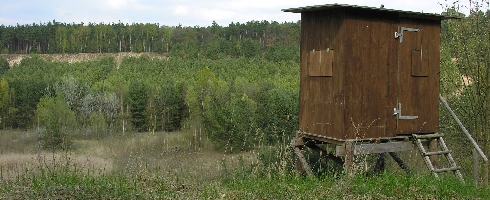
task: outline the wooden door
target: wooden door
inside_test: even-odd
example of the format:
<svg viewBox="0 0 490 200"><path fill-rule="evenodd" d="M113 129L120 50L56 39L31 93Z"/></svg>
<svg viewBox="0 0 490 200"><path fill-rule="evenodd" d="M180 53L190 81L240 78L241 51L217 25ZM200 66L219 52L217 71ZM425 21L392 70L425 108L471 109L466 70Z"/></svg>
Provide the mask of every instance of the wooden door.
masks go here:
<svg viewBox="0 0 490 200"><path fill-rule="evenodd" d="M437 132L438 120L438 107L439 103L438 99L439 87L439 66L440 26L434 22L407 21L400 23L397 35L399 44L398 58L398 88L397 105L394 105L394 115L397 119L397 134L428 133Z"/></svg>

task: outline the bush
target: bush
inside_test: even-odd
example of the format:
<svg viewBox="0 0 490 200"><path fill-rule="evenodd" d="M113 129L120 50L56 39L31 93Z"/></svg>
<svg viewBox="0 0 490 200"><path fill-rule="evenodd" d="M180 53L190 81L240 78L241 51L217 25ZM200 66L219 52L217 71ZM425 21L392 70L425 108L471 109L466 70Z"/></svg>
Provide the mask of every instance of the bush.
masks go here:
<svg viewBox="0 0 490 200"><path fill-rule="evenodd" d="M69 109L69 107L67 103L62 96L58 95L55 97L49 97L41 98L40 102L37 105L37 111L36 109L39 125L44 129L41 133L40 141L43 148L54 149L67 149L70 147L71 143L67 133L75 127L76 123L75 115L73 111Z"/></svg>
<svg viewBox="0 0 490 200"><path fill-rule="evenodd" d="M256 136L257 127L256 122L256 103L245 94L239 99L232 99L228 104L215 107L205 116L205 123L211 142L219 149L224 149L229 152L233 152L252 149L254 140Z"/></svg>

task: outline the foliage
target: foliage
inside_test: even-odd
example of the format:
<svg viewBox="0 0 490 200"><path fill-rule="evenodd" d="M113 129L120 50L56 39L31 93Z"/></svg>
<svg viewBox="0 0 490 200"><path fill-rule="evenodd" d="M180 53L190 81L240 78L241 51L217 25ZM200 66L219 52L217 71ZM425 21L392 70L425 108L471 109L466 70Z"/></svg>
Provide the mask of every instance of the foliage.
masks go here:
<svg viewBox="0 0 490 200"><path fill-rule="evenodd" d="M229 178L225 177L218 179L206 180L197 184L193 181L188 181L180 179L176 176L169 178L162 178L162 174L157 172L151 176L147 170L134 175L129 175L122 173L97 174L91 173L87 174L79 170L74 170L67 167L58 167L38 173L30 172L14 181L4 181L0 184L0 195L8 199L56 198L65 199L91 198L98 199L149 199L153 198L164 199L284 199L314 199L318 198L331 199L486 199L490 195L487 189L475 187L470 184L463 184L453 178L444 178L437 180L431 176L423 175L415 175L411 176L385 173L378 177L367 178L363 176L357 176L351 179L330 177L318 178L307 178L291 175L266 177L250 175L245 171L237 170L231 173Z"/></svg>
<svg viewBox="0 0 490 200"><path fill-rule="evenodd" d="M89 120L89 126L92 131L93 135L94 133L98 139L101 135L107 131L107 124L103 114L101 113L95 112L91 114Z"/></svg>
<svg viewBox="0 0 490 200"><path fill-rule="evenodd" d="M0 57L0 76L1 76L8 71L10 67L9 68L9 64L6 58L2 57Z"/></svg>
<svg viewBox="0 0 490 200"><path fill-rule="evenodd" d="M14 101L12 103L16 110L17 110L14 116L12 116L14 121L13 120L12 126L14 127L26 129L30 128L33 124L35 120L34 118L35 114L36 105L44 94L48 84L47 82L42 80L37 79L23 79L25 80L18 79L8 83L13 90L15 95Z"/></svg>
<svg viewBox="0 0 490 200"><path fill-rule="evenodd" d="M71 63L46 61L39 57L27 58L7 72L4 77L12 91L10 113L12 119L11 128L30 128L36 120L34 116L35 106L43 96L62 95L71 110L75 113L78 126L88 133L93 133L90 118L96 116L105 124L106 133L129 130L142 131L175 131L184 128L210 135L217 148L231 150L250 149L257 135L264 135L268 143L272 144L283 133L290 134L297 130L299 90L298 64L290 61L273 62L263 59L235 58L223 58L218 60L204 59L186 59L174 58L167 60L153 59L144 55L138 58L124 57L116 70L115 58L107 57L92 61Z"/></svg>
<svg viewBox="0 0 490 200"><path fill-rule="evenodd" d="M67 149L71 146L71 142L68 136L68 132L74 129L76 125L75 117L75 113L71 110L62 95L59 94L54 97L45 97L41 98L36 110L39 126L43 128L41 132L40 138L41 146L48 149Z"/></svg>
<svg viewBox="0 0 490 200"><path fill-rule="evenodd" d="M146 127L146 122L145 120L146 116L145 109L146 111L147 99L147 90L145 86L142 82L136 81L134 81L129 84L128 98L131 115L131 121L136 131L143 131Z"/></svg>
<svg viewBox="0 0 490 200"><path fill-rule="evenodd" d="M9 115L9 111L11 106L10 101L11 98L10 93L10 88L7 81L6 80L2 78L0 81L0 128L1 126L4 130L5 129L8 122Z"/></svg>
<svg viewBox="0 0 490 200"><path fill-rule="evenodd" d="M229 152L246 151L252 149L255 141L258 135L257 130L256 114L257 104L244 93L243 96L239 99L234 98L226 104L212 109L206 116L204 122L207 128L210 140L213 142L216 147L227 150Z"/></svg>
<svg viewBox="0 0 490 200"><path fill-rule="evenodd" d="M78 199L82 198L111 199L268 199L284 198L289 199L426 199L488 199L490 192L485 186L477 187L469 183L463 184L451 174L441 174L439 181L430 174L408 174L398 171L386 171L378 176L366 177L363 173L351 178L332 174L308 177L295 174L291 152L287 147L289 140L282 141L275 146L258 146L257 151L226 154L208 149L195 150L185 141L181 141L188 132L167 133L163 132L131 134L88 139L74 137L74 151L52 152L39 152L38 143L32 140L38 136L32 131L0 131L0 141L8 141L0 146L1 155L0 196L6 199Z"/></svg>
<svg viewBox="0 0 490 200"><path fill-rule="evenodd" d="M53 89L58 92L61 92L65 99L68 104L69 108L74 111L77 111L77 113L80 113L83 102L83 98L86 96L89 91L88 89L88 85L82 83L78 80L71 76L70 76L66 78L59 82L57 82L53 85Z"/></svg>
<svg viewBox="0 0 490 200"><path fill-rule="evenodd" d="M244 23L232 23L224 27L215 22L209 27L184 27L180 25L172 27L151 23L134 23L130 24L121 22L79 24L58 22L54 20L46 23L17 25L13 26L0 26L0 50L5 53L16 54L49 53L100 53L123 52L147 52L166 53L172 57L191 58L204 58L217 59L224 56L237 57L252 57L261 58L270 46L299 46L299 22L286 22L280 23L273 21L252 21ZM299 54L283 56L273 49L275 53L269 54L267 59L278 60L298 60Z"/></svg>
<svg viewBox="0 0 490 200"><path fill-rule="evenodd" d="M464 14L461 6L463 3L456 2L446 8L445 14L461 17L461 20L447 20L442 22L441 45L441 92L448 101L450 105L464 125L483 150L486 155L490 154L490 62L490 34L490 24L488 6L488 1L472 0L468 0L468 15ZM462 135L461 131L456 123L446 111L442 110L440 119L440 123L444 128L439 131L446 132L450 137L457 138L461 141L451 146L456 152L466 152L472 149L470 145L464 144L467 138L458 138Z"/></svg>

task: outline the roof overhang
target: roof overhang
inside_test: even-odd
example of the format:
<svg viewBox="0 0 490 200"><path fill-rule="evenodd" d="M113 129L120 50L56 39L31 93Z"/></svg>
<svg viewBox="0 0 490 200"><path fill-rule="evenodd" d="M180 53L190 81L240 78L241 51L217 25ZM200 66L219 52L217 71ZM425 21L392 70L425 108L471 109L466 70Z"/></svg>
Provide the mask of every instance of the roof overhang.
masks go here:
<svg viewBox="0 0 490 200"><path fill-rule="evenodd" d="M398 14L399 17L424 19L435 20L459 19L459 17L442 15L438 14L431 13L427 13L408 11L397 10L391 9L362 6L343 4L326 4L324 5L318 5L286 9L282 9L283 12L302 13L304 12L330 10L339 9L360 10L378 12L384 12L392 14Z"/></svg>

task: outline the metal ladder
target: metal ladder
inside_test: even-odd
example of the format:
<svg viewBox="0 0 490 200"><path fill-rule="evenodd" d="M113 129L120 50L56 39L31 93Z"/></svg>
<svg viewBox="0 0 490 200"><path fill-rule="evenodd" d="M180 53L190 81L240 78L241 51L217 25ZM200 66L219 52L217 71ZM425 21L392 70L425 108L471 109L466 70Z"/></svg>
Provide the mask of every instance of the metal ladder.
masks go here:
<svg viewBox="0 0 490 200"><path fill-rule="evenodd" d="M457 177L460 180L464 183L464 180L460 171L461 167L457 166L451 154L452 151L448 149L444 141L443 137L444 135L440 133L435 133L433 134L412 134L414 141L421 153L428 168L434 175L437 179L439 177L438 174L444 172L452 171ZM444 155L448 161L451 166L446 168L435 169L433 164L428 156L433 156L435 155ZM432 139L436 139L441 150L433 152L427 152L423 145L421 140L430 140Z"/></svg>

